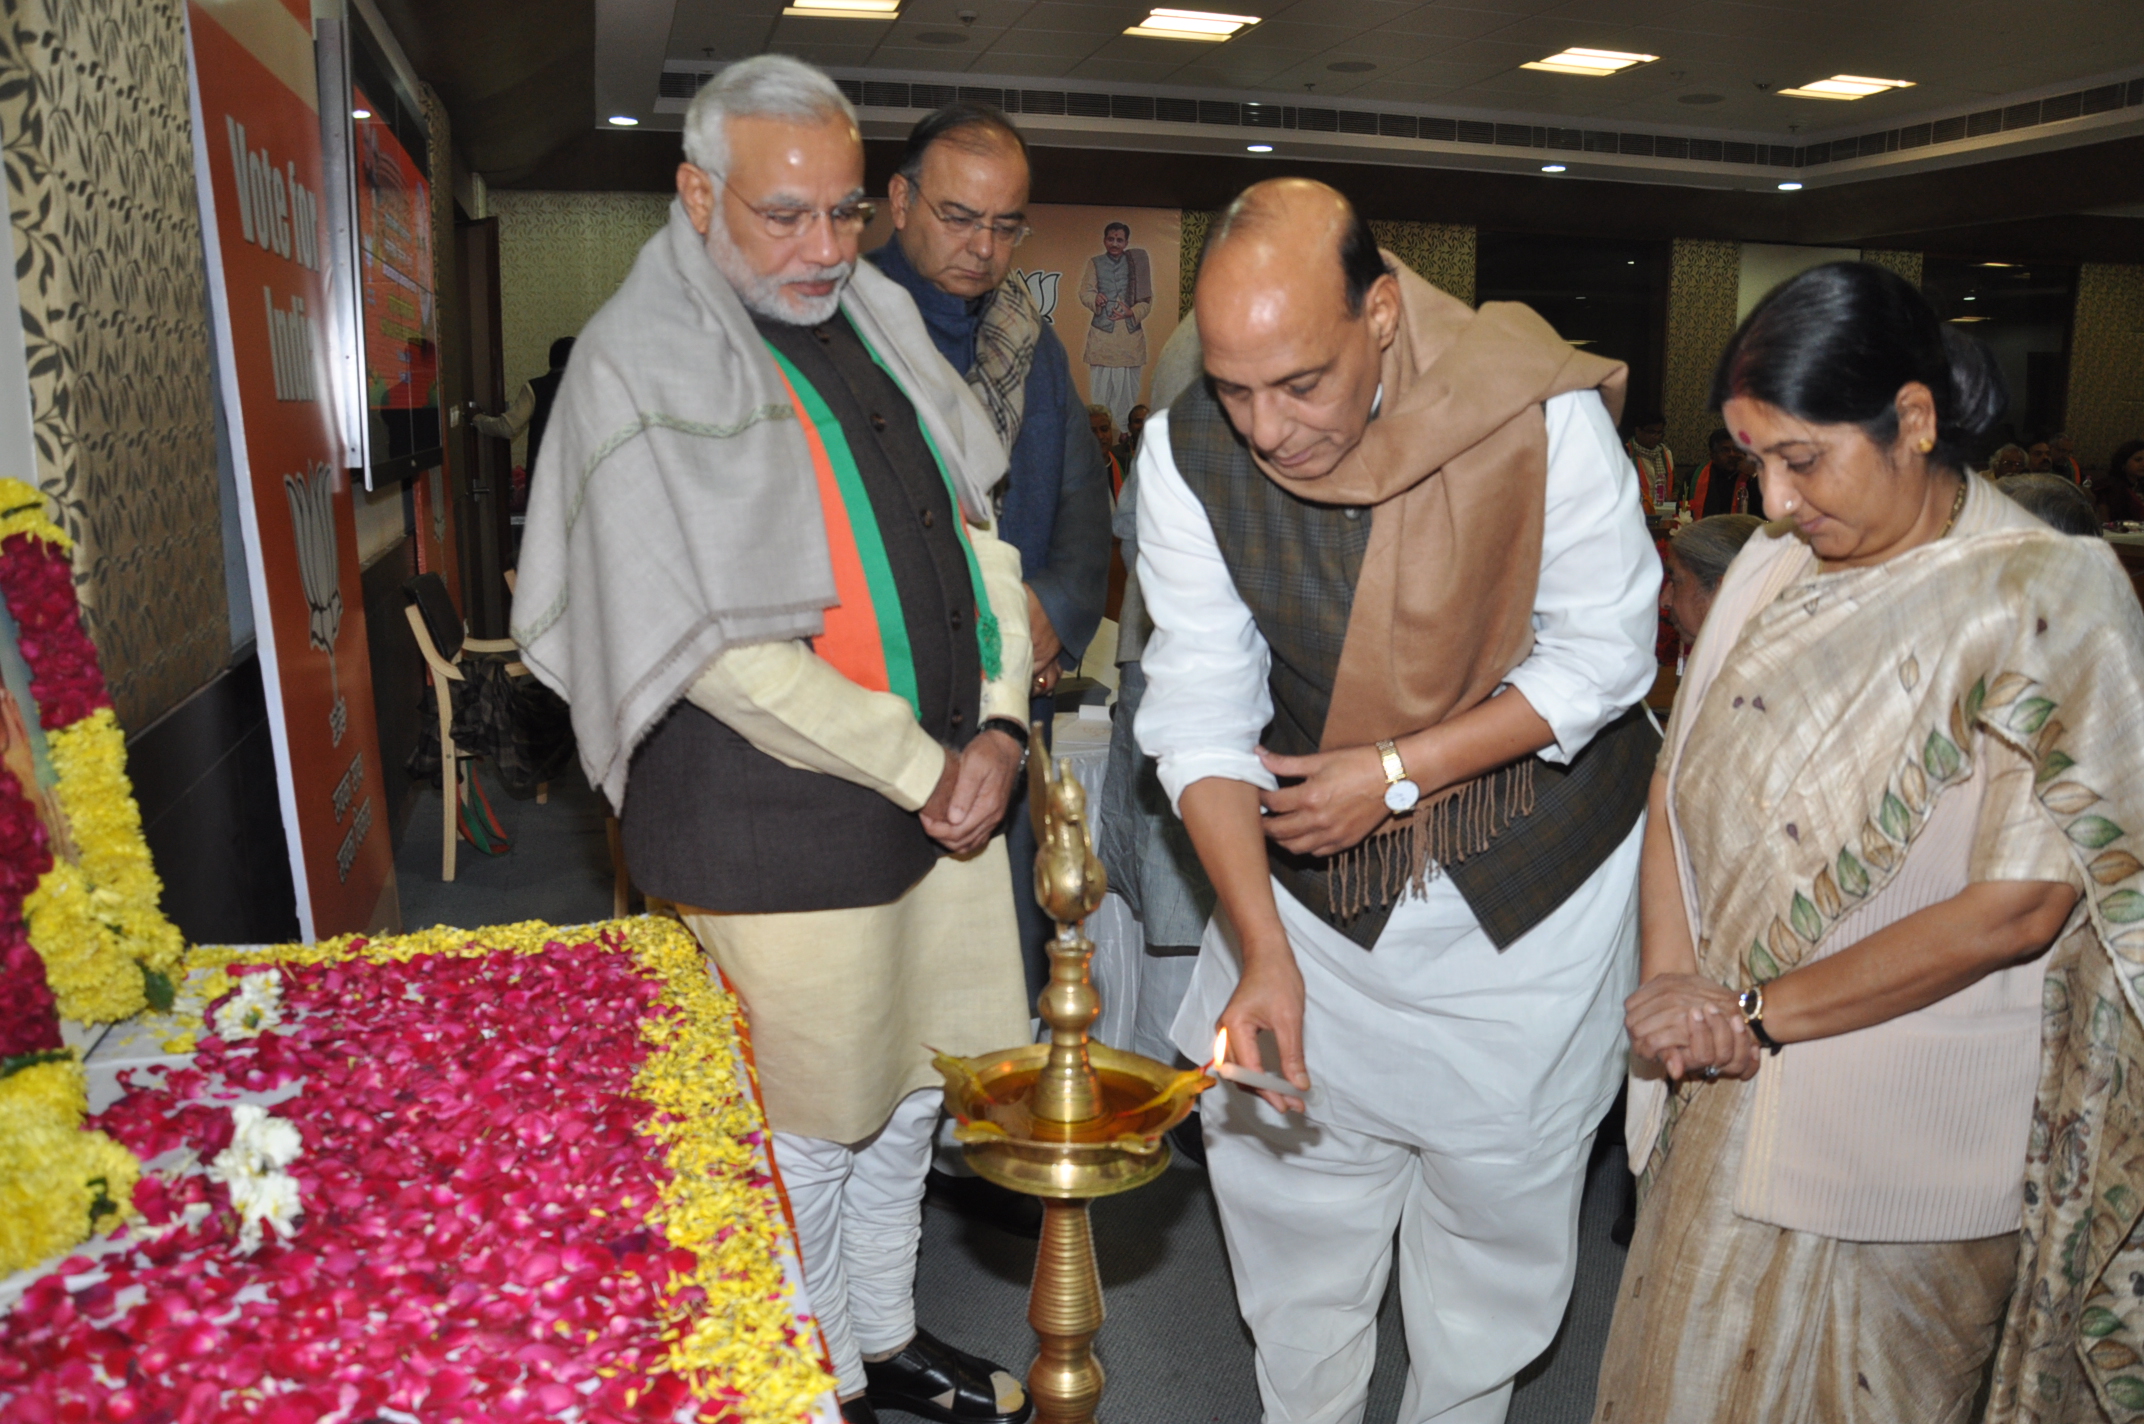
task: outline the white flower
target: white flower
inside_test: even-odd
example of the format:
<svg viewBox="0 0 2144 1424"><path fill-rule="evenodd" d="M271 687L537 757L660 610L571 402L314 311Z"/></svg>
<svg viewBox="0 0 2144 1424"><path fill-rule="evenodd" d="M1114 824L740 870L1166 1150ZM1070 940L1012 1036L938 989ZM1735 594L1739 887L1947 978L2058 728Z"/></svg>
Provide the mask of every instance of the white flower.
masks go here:
<svg viewBox="0 0 2144 1424"><path fill-rule="evenodd" d="M301 1214L302 1204L295 1179L280 1170L295 1161L302 1151L302 1138L293 1123L271 1116L257 1104L233 1105L234 1134L230 1145L217 1155L208 1170L208 1177L225 1185L242 1223L238 1247L241 1254L251 1254L261 1243L264 1223L286 1241L294 1234L296 1218Z"/></svg>
<svg viewBox="0 0 2144 1424"><path fill-rule="evenodd" d="M214 1015L213 1027L218 1036L227 1040L252 1037L280 1023L280 978L275 972L247 975L237 981L238 990L217 1009Z"/></svg>

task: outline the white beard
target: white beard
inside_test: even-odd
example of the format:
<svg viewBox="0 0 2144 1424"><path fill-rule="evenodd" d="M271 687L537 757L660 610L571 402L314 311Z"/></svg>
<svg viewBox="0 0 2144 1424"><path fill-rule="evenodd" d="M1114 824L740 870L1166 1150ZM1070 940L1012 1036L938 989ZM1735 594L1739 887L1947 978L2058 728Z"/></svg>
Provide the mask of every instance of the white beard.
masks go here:
<svg viewBox="0 0 2144 1424"><path fill-rule="evenodd" d="M855 267L851 262L818 268L802 275L771 277L758 273L731 240L719 213L710 220L705 247L712 263L731 286L743 305L756 315L787 324L812 327L830 320L837 313L843 293ZM834 280L835 290L823 297L809 298L786 290L796 284Z"/></svg>

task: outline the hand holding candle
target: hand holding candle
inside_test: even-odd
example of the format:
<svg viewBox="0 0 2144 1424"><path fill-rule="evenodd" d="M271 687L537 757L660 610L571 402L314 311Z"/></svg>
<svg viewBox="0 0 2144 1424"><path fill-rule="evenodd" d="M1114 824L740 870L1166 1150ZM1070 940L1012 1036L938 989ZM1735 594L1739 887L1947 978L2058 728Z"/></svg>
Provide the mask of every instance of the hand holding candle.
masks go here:
<svg viewBox="0 0 2144 1424"><path fill-rule="evenodd" d="M1307 1088L1299 1087L1285 1078L1233 1062L1228 1058L1228 1033L1224 1027L1217 1032L1212 1059L1201 1071L1230 1081L1242 1087L1283 1096L1301 1101L1307 1109L1322 1106L1322 1094L1315 1084Z"/></svg>

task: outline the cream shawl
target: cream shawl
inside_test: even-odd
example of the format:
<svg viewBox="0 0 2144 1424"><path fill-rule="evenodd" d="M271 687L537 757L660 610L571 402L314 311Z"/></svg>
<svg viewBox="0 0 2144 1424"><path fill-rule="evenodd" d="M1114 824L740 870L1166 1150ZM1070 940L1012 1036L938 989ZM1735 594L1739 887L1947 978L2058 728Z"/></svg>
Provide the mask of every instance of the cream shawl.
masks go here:
<svg viewBox="0 0 2144 1424"><path fill-rule="evenodd" d="M778 371L746 309L714 266L680 204L674 203L667 226L646 243L621 288L583 329L563 381L533 478L511 628L527 666L568 701L587 778L622 809L631 752L711 661L732 646L817 636L836 594L811 457ZM988 492L1008 463L991 418L935 349L909 296L868 262L857 263L840 308L910 399L953 480L964 514L979 527L991 522Z"/></svg>
<svg viewBox="0 0 2144 1424"><path fill-rule="evenodd" d="M2001 1350L1992 1419L2088 1419L2094 1394L2124 1419L2143 1411L2144 1337L2144 1307L2125 1273L2144 1264L2144 1247L2126 1245L2144 1210L2144 1050L2137 981L2144 976L2144 628L2144 611L2110 550L2097 541L2067 538L2021 516L1994 491L1974 480L1955 533L1876 567L1821 574L1809 549L1785 533L1758 537L1731 568L1692 655L1662 754L1686 912L1703 971L1736 988L1775 977L1812 957L1837 925L1893 881L1928 825L1937 800L1970 778L1975 735L1996 738L2032 763L2048 836L2071 856L2087 889L2079 917L2048 963L2040 1086L2025 1160L2020 1282ZM1673 1102L1659 1082L1633 1081L1630 1129L1633 1162L1656 1166L1672 1148ZM1700 721L1706 725L1704 766L1684 766L1682 755ZM1731 663L1735 696L1711 695Z"/></svg>

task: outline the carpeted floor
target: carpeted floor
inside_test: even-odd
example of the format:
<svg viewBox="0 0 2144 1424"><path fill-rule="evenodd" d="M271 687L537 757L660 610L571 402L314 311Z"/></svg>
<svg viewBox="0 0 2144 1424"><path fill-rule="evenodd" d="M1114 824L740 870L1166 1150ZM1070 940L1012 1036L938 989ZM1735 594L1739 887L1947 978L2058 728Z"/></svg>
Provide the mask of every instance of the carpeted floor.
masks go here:
<svg viewBox="0 0 2144 1424"><path fill-rule="evenodd" d="M1105 1424L1256 1424L1260 1418L1249 1338L1237 1316L1213 1205L1201 1170L1182 1164L1137 1192L1095 1203L1093 1221L1108 1318L1096 1346L1109 1377L1100 1415ZM575 770L553 787L549 805L513 800L494 790L493 805L513 844L507 855L485 858L463 845L455 883L440 881L438 793L423 792L396 860L404 925L474 927L534 918L571 925L609 916L613 883L603 825L605 806ZM1025 1309L1035 1245L933 1208L926 1211L917 1291L921 1323L953 1343L1024 1372L1035 1348ZM1521 1376L1509 1424L1583 1424L1590 1417L1595 1378L1624 1257L1608 1235L1626 1180L1619 1130L1596 1153L1581 1214L1579 1270L1563 1329L1550 1350ZM1365 1424L1394 1424L1406 1366L1395 1296L1388 1294L1380 1327L1379 1354Z"/></svg>

